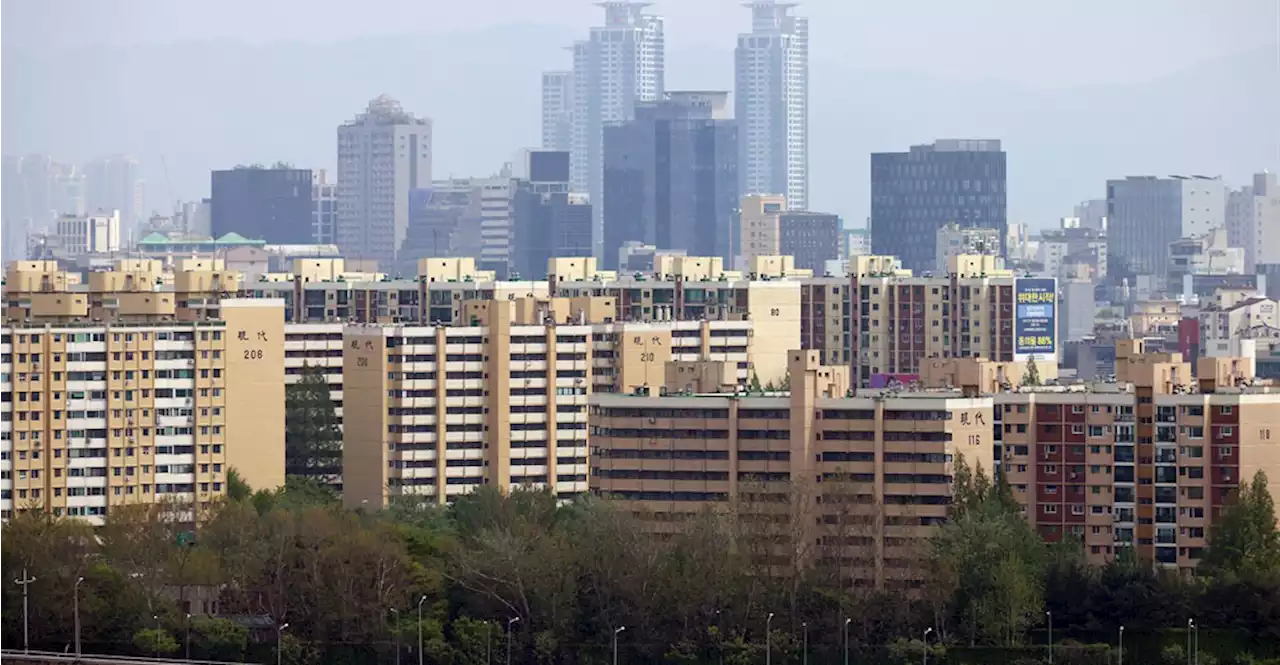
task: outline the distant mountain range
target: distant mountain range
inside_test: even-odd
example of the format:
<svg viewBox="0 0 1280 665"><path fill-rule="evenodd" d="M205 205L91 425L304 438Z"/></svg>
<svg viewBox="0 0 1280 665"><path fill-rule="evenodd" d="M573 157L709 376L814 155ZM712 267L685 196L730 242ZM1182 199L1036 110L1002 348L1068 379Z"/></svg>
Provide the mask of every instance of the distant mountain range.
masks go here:
<svg viewBox="0 0 1280 665"><path fill-rule="evenodd" d="M434 177L490 174L523 147L538 145L541 70L569 67L570 54L562 49L578 35L565 27L510 25L440 35L404 35L326 43L283 42L262 46L215 42L37 51L4 49L0 82L4 99L2 138L5 153L39 152L74 161L108 153L130 152L143 160L149 208L168 210L167 200L208 196L208 171L241 163L287 161L302 166L333 168L336 126L362 110L368 100L384 92L402 101L407 110L434 119ZM981 71L965 82L893 71L892 63L814 61L811 73L811 186L814 208L842 214L848 226L861 226L868 212L869 152L895 150L941 137L1001 138L1009 154L1011 220L1050 226L1080 200L1104 196L1105 179L1130 174L1217 173L1240 185L1255 170L1280 167L1280 78L1273 52L1257 49L1138 85L1040 89L983 79ZM667 55L669 88L732 88L732 47L721 49L671 50Z"/></svg>

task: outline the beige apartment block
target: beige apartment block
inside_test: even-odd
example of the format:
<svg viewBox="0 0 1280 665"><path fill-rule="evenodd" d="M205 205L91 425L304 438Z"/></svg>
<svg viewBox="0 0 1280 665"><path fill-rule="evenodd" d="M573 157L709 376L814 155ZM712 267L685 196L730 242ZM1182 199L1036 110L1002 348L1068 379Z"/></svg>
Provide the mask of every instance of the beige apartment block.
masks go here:
<svg viewBox="0 0 1280 665"><path fill-rule="evenodd" d="M481 300L464 304L474 326L349 325L343 329L343 361L344 502L351 507L379 507L401 495L418 495L442 503L485 484L504 489L520 485L547 487L562 497L587 492L586 398L593 392L627 392L664 386L667 362L715 361L727 368L722 377L744 386L750 377L749 357L752 326L750 321L699 321L654 323L523 324L517 320L517 301Z"/></svg>
<svg viewBox="0 0 1280 665"><path fill-rule="evenodd" d="M285 475L284 433L285 429L285 328L282 302L275 300L252 300L231 299L222 301L221 310L226 329L227 381L226 399L228 439L235 444L228 447L227 463L254 489L273 490L284 485Z"/></svg>
<svg viewBox="0 0 1280 665"><path fill-rule="evenodd" d="M684 393L682 385L669 385L665 391L593 395L590 399L592 490L635 514L659 538L683 529L682 523L707 510L725 511L750 520L755 513L775 514L767 523L800 538L794 548L766 544L757 554L782 567L834 562L858 587L911 588L920 584L918 561L925 538L946 518L952 497L955 461L963 455L969 465L993 474L993 414L991 397L967 398L954 391L848 395L847 368L823 366L816 351L793 351L789 353L790 391L775 393ZM765 541L778 534L752 527Z"/></svg>
<svg viewBox="0 0 1280 665"><path fill-rule="evenodd" d="M773 256L779 254L779 219L787 209L785 197L780 195L749 195L742 198L740 206L739 243L741 257L745 265L749 265L757 256Z"/></svg>
<svg viewBox="0 0 1280 665"><path fill-rule="evenodd" d="M193 508L180 514L190 519L226 493L227 474L233 467L257 487L270 489L283 484L283 353L281 344L283 320L280 301L222 301L228 321L133 323L113 325L48 323L3 328L1 387L5 395L0 488L5 519L16 511L37 510L101 522L115 505L164 502ZM259 341L259 331L270 337Z"/></svg>

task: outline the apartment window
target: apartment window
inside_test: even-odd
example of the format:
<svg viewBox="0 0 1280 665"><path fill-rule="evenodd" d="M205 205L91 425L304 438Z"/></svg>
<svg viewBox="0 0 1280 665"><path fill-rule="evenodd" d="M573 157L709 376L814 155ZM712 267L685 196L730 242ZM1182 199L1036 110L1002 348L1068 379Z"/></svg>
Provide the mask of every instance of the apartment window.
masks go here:
<svg viewBox="0 0 1280 665"><path fill-rule="evenodd" d="M1053 515L1058 513L1058 504L1046 504L1044 507L1044 513L1049 515Z"/></svg>

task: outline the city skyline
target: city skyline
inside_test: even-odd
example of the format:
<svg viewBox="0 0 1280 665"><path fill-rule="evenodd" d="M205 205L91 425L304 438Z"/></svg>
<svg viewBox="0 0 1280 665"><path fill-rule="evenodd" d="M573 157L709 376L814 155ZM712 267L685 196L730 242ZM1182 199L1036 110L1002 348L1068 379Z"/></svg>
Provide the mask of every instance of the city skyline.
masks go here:
<svg viewBox="0 0 1280 665"><path fill-rule="evenodd" d="M1090 55L1075 70L1061 62L1049 63L1042 83L1028 89L1026 76L1002 70L1006 62L993 60L966 76L892 50L890 58L844 59L837 51L849 47L822 37L837 29L865 30L862 26L841 23L837 9L820 0L801 4L815 31L812 80L826 91L813 99L810 131L816 138L811 150L812 192L809 208L835 212L853 226L866 217L866 185L856 155L929 140L935 136L991 136L1003 139L1011 150L1010 218L1046 228L1078 200L1104 197L1098 182L1128 174L1204 171L1240 183L1275 160L1270 124L1252 124L1280 107L1258 84L1274 69L1274 52L1256 30L1226 45L1208 39L1179 55L1124 73L1107 71ZM147 210L168 209L167 200L206 197L207 168L283 158L305 168L334 168L334 156L315 137L383 90L452 131L439 137L436 170L459 177L494 173L517 146L539 145L538 83L541 72L570 65L562 47L583 36L585 27L551 27L546 21L514 31L498 26L478 28L501 44L491 59L518 47L522 55L490 87L453 102L428 91L450 88L457 77L430 67L422 83L405 84L403 74L372 71L373 80L354 88L343 80L320 96L285 81L276 82L271 60L259 63L273 107L304 110L280 95L309 100L305 111L272 136L229 153L237 139L191 152L201 138L162 131L144 132L119 126L147 114L145 108L127 119L106 108L96 110L94 123L63 123L67 130L53 137L25 119L21 108L6 117L6 136L20 152L37 151L68 159L88 159L78 151L103 142L90 128L116 125L109 141L114 144L136 137L137 146L113 145L92 149L95 154L128 150L139 153L149 186ZM743 11L735 2L724 8L735 18L692 35L691 8L657 3L651 10L663 14L673 35L667 50L668 87L726 89L732 85L733 40L744 28ZM1233 114L1212 139L1188 130L1182 142L1163 146L1141 122L1124 138L1110 128L1158 96L1193 89L1253 103L1224 108L1190 99L1165 113L1169 128L1190 126L1192 116ZM1006 111L995 113L976 97L973 110L928 108L969 89L980 80L1007 87ZM413 59L437 62L436 49L470 53L466 44L477 35L446 35L408 48L429 50ZM1106 112L1081 105L1084 99L1117 94L1105 87L1118 80L1147 82L1124 91L1129 102ZM44 80L61 73L62 52L45 50L28 60ZM598 10L587 3L565 3L564 20L584 26L597 22ZM1153 19L1178 34L1196 10L1182 4ZM485 132L456 130L485 107L504 110L502 121L483 120ZM6 78L6 91L21 97L27 89L39 99L52 93L20 76ZM306 46L308 57L326 63L347 46L320 42ZM135 91L153 76L151 65L121 84ZM202 48L163 56L164 60L203 58ZM1223 16L1199 16L1211 39ZM369 54L402 41L394 36L366 46ZM486 66L485 58L463 56L468 72ZM1045 55L1027 50L1016 58L1030 63ZM50 101L57 114L66 115L74 105ZM1070 90L1083 79L1096 82L1100 88ZM109 47L100 56L107 67L118 57ZM248 111L221 102L226 117ZM891 79L878 73L901 65L902 72ZM1122 11L1113 30L1135 18ZM141 57L167 47L144 45ZM962 54L947 60L969 61L977 55ZM495 20L522 20L518 11ZM915 108L911 114L888 113L894 109ZM163 131L165 119L147 124ZM287 53L298 47L280 44Z"/></svg>

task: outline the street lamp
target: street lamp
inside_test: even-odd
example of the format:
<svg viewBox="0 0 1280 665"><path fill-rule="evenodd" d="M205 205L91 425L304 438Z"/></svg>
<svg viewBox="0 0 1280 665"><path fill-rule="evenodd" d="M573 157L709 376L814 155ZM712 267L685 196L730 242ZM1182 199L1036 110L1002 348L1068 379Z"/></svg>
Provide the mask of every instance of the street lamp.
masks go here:
<svg viewBox="0 0 1280 665"><path fill-rule="evenodd" d="M803 638L803 648L802 655L803 653L802 665L808 665L808 637L807 622L802 622Z"/></svg>
<svg viewBox="0 0 1280 665"><path fill-rule="evenodd" d="M1198 625L1195 624L1194 619L1188 619L1187 626L1187 659L1188 665L1198 665Z"/></svg>
<svg viewBox="0 0 1280 665"><path fill-rule="evenodd" d="M1049 665L1053 665L1053 620L1051 611L1046 611L1046 615L1048 623L1048 661Z"/></svg>
<svg viewBox="0 0 1280 665"><path fill-rule="evenodd" d="M771 631L770 626L772 618L774 617L774 613L769 613L766 622L766 665L771 665Z"/></svg>
<svg viewBox="0 0 1280 665"><path fill-rule="evenodd" d="M22 586L23 592L23 636L24 654L29 653L29 618L28 589L30 584L36 581L36 577L28 576L27 570L24 566L21 579L15 579L14 583Z"/></svg>
<svg viewBox="0 0 1280 665"><path fill-rule="evenodd" d="M922 661L923 665L927 665L928 659L928 636L933 632L934 628L930 627L924 631L922 640L923 644L922 651Z"/></svg>
<svg viewBox="0 0 1280 665"><path fill-rule="evenodd" d="M78 602L78 590L80 585L84 580L82 576L77 578L73 588L73 604L75 653L78 659L82 656L81 644L81 626Z"/></svg>
<svg viewBox="0 0 1280 665"><path fill-rule="evenodd" d="M1118 658L1118 665L1123 665L1123 637L1125 628L1122 624L1119 628L1119 635Z"/></svg>
<svg viewBox="0 0 1280 665"><path fill-rule="evenodd" d="M185 658L189 663L191 660L191 619L192 617L190 613L185 613Z"/></svg>
<svg viewBox="0 0 1280 665"><path fill-rule="evenodd" d="M849 629L851 622L851 618L846 618L842 627L844 644L844 665L849 665Z"/></svg>
<svg viewBox="0 0 1280 665"><path fill-rule="evenodd" d="M512 625L520 621L521 617L517 616L508 619L507 626L506 665L510 665L511 659L512 640L511 639Z"/></svg>
<svg viewBox="0 0 1280 665"><path fill-rule="evenodd" d="M716 644L719 661L719 665L723 665L724 646L723 648L724 637L722 633L723 629L721 623L721 610L716 608L715 613L716 617L715 624L717 631L718 644Z"/></svg>
<svg viewBox="0 0 1280 665"><path fill-rule="evenodd" d="M492 622L486 619L484 622L486 627L486 665L490 665L491 661L491 632Z"/></svg>
<svg viewBox="0 0 1280 665"><path fill-rule="evenodd" d="M160 642L159 635L161 630L159 618L158 614L153 614L153 621L155 621L156 640L155 641L155 657L160 658Z"/></svg>
<svg viewBox="0 0 1280 665"><path fill-rule="evenodd" d="M423 651L422 620L422 607L427 598L424 594L417 604L417 621L418 651L418 665L423 665L424 660Z"/></svg>
<svg viewBox="0 0 1280 665"><path fill-rule="evenodd" d="M290 626L288 622L281 624L277 627L277 665L281 665L282 659L282 636L284 631Z"/></svg>
<svg viewBox="0 0 1280 665"><path fill-rule="evenodd" d="M621 626L614 629L612 638L613 642L612 646L613 654L613 665L618 665L618 635L626 629L626 626Z"/></svg>
<svg viewBox="0 0 1280 665"><path fill-rule="evenodd" d="M395 659L396 665L400 665L400 643L399 620L399 612L397 608L392 607L390 610L394 618L393 634L395 653Z"/></svg>

